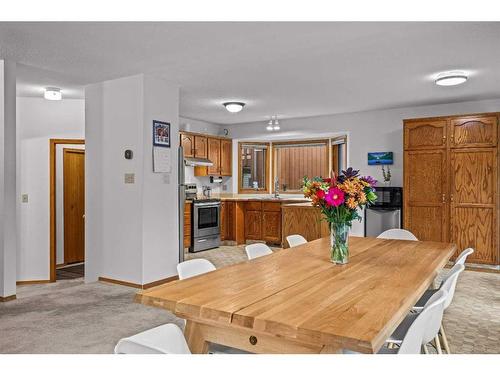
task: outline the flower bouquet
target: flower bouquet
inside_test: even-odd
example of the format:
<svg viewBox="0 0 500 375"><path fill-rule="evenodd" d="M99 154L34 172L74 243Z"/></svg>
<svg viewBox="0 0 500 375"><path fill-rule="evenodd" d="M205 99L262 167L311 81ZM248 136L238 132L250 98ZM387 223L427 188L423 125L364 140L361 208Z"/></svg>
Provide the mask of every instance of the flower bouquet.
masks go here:
<svg viewBox="0 0 500 375"><path fill-rule="evenodd" d="M375 202L377 198L374 187L377 181L370 176L360 177L359 170L354 170L350 167L337 176L333 174L332 178L323 179L318 177L311 179L304 177L303 190L304 196L311 199L313 205L320 208L324 218L330 225L331 251L330 255L332 263L341 264L347 264L349 255L348 246L348 234L353 220L357 219L361 221L357 209Z"/></svg>

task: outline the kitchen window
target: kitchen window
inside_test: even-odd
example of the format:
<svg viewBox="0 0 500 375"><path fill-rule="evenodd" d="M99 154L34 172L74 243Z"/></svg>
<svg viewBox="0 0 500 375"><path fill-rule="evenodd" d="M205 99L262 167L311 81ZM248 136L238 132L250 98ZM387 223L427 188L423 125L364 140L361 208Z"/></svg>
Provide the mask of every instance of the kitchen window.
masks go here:
<svg viewBox="0 0 500 375"><path fill-rule="evenodd" d="M300 193L302 189L303 179L305 176L309 178L318 177L326 178L329 174L329 144L328 140L318 140L316 141L291 142L273 143L273 167L274 175L273 182L277 178L278 180L280 192L285 193Z"/></svg>
<svg viewBox="0 0 500 375"><path fill-rule="evenodd" d="M268 188L267 186L269 159L269 144L265 143L239 143L239 193L267 193Z"/></svg>

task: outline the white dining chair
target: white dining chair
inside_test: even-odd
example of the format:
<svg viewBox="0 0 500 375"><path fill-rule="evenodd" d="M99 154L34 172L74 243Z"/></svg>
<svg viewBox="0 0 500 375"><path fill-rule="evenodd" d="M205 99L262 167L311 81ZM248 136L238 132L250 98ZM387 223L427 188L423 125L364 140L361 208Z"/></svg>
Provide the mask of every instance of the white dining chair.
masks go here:
<svg viewBox="0 0 500 375"><path fill-rule="evenodd" d="M389 346L395 343L399 345L399 348L390 346L382 348L378 353L381 354L420 354L423 348L425 353L428 353L426 345L433 340L440 341L437 337L443 316L444 306L447 296L447 291L441 290L436 293L431 298L420 313L408 315L396 329L388 342ZM393 336L397 336L401 339L395 340Z"/></svg>
<svg viewBox="0 0 500 375"><path fill-rule="evenodd" d="M389 229L377 236L377 238L386 239L405 240L409 240L418 241L417 237L414 234L407 230L403 229Z"/></svg>
<svg viewBox="0 0 500 375"><path fill-rule="evenodd" d="M260 257L272 254L273 252L266 244L260 243L254 243L256 244L247 245L245 248L246 253L249 260L251 260Z"/></svg>
<svg viewBox="0 0 500 375"><path fill-rule="evenodd" d="M473 253L474 253L474 249L472 248L468 248L464 250L460 253L460 254L456 259L454 264L461 264L465 265L465 264L467 257Z"/></svg>
<svg viewBox="0 0 500 375"><path fill-rule="evenodd" d="M296 234L294 235L290 235L286 237L288 243L290 248L292 248L307 243L307 241L303 236Z"/></svg>
<svg viewBox="0 0 500 375"><path fill-rule="evenodd" d="M421 311L426 303L432 296L435 293L439 290L445 290L447 293L447 298L444 305L445 311L449 306L453 299L459 274L464 271L465 267L463 264L455 264L451 269L441 285L439 289L428 289L416 303L412 310L417 311ZM443 345L447 353L451 354L446 334L443 325L441 325L439 333L443 341Z"/></svg>
<svg viewBox="0 0 500 375"><path fill-rule="evenodd" d="M192 277L209 272L216 270L216 267L209 261L205 259L193 259L182 262L177 265L177 269L180 280L186 279Z"/></svg>
<svg viewBox="0 0 500 375"><path fill-rule="evenodd" d="M169 323L150 329L129 337L120 340L115 347L114 352L116 354L191 354L190 350L185 339L183 332L177 325Z"/></svg>

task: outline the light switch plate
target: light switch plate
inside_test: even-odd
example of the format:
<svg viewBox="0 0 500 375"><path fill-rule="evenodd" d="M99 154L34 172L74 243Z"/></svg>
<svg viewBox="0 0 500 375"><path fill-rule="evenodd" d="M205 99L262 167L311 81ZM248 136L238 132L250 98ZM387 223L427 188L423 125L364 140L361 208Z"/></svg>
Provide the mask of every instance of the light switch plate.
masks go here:
<svg viewBox="0 0 500 375"><path fill-rule="evenodd" d="M223 186L222 184L222 189L223 191L227 191L228 189L228 187L225 183Z"/></svg>
<svg viewBox="0 0 500 375"><path fill-rule="evenodd" d="M135 182L135 173L125 173L124 176L124 180L125 184L134 184Z"/></svg>
<svg viewBox="0 0 500 375"><path fill-rule="evenodd" d="M170 174L166 173L164 174L163 175L163 183L166 184L170 184Z"/></svg>
<svg viewBox="0 0 500 375"><path fill-rule="evenodd" d="M22 203L28 203L28 198L29 200L28 194L22 194Z"/></svg>

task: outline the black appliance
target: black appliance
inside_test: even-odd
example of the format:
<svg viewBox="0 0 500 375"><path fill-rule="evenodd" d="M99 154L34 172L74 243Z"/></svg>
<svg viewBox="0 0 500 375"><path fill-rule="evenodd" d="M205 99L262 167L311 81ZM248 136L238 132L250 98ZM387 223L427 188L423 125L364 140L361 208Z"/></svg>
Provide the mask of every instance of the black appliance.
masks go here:
<svg viewBox="0 0 500 375"><path fill-rule="evenodd" d="M376 187L377 200L375 203L365 210L365 236L370 237L375 237L389 229L402 228L403 212L403 191L401 187Z"/></svg>

